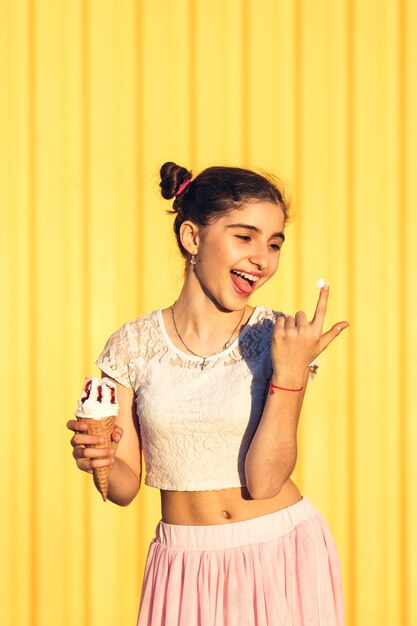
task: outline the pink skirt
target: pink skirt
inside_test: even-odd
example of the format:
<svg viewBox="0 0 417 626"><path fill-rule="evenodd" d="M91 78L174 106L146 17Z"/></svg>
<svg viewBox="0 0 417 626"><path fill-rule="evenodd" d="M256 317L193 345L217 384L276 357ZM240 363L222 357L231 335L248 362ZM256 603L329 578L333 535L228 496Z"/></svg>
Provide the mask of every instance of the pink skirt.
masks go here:
<svg viewBox="0 0 417 626"><path fill-rule="evenodd" d="M156 527L156 536L151 542L147 557L137 626L345 626L340 562L333 538L322 515L308 498L304 497L298 502L281 510L245 521L203 526L167 524L161 520Z"/></svg>

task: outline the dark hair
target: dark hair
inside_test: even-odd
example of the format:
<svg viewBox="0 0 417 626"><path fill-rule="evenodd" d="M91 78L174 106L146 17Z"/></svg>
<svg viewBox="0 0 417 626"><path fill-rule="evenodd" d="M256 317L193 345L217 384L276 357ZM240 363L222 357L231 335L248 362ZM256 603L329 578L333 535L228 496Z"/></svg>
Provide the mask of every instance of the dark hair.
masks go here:
<svg viewBox="0 0 417 626"><path fill-rule="evenodd" d="M189 220L200 226L204 227L224 215L229 211L241 207L245 202L256 201L266 201L275 203L282 208L287 222L289 217L289 202L284 193L283 187L279 180L268 174L261 174L251 170L241 168L216 166L207 168L192 180L192 172L172 162L166 162L160 169L161 180L160 184L162 196L166 199L176 198L169 213L175 213L174 230L182 256L187 257L188 253L183 247L180 240L180 226L185 220ZM184 187L185 181L191 181ZM183 188L178 195L181 186Z"/></svg>

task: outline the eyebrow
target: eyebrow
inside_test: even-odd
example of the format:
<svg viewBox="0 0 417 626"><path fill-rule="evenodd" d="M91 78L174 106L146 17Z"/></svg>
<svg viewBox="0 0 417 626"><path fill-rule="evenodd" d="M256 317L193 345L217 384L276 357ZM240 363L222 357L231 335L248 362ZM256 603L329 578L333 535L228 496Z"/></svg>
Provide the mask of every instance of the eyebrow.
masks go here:
<svg viewBox="0 0 417 626"><path fill-rule="evenodd" d="M227 225L226 228L242 228L250 230L259 234L262 234L262 231L257 227L253 225L245 224L241 223L237 223L235 224ZM284 243L285 239L285 236L283 232L275 232L271 237L271 238L276 237L281 238Z"/></svg>

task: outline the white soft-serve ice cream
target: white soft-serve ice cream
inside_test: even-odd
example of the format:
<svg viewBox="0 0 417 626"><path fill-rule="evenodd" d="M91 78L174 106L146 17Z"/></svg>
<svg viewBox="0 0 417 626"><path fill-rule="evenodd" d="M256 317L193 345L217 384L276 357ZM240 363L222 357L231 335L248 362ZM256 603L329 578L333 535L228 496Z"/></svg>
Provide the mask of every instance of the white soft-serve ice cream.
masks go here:
<svg viewBox="0 0 417 626"><path fill-rule="evenodd" d="M316 284L319 289L323 288L324 286L329 284L323 278L319 278L321 279L318 279Z"/></svg>
<svg viewBox="0 0 417 626"><path fill-rule="evenodd" d="M116 389L114 382L110 379L104 378L100 379L96 377L86 378L82 396L78 402L78 408L75 414L78 417L100 420L106 417L118 415L119 406L117 402Z"/></svg>
<svg viewBox="0 0 417 626"><path fill-rule="evenodd" d="M116 386L112 379L104 378L91 377L86 380L80 400L78 402L78 408L75 414L78 421L82 421L88 425L87 433L90 435L96 435L104 437L104 443L92 445L91 447L100 448L110 448L111 444L111 434L114 428L115 422L119 409ZM94 476L96 480L96 484L105 502L107 498L109 471L109 466L93 469Z"/></svg>

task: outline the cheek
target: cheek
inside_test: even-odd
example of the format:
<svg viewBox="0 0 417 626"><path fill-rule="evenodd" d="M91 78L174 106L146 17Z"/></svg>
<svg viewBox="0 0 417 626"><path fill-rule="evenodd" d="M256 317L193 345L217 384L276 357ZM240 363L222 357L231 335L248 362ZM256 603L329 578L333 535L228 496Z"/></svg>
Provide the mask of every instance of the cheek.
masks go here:
<svg viewBox="0 0 417 626"><path fill-rule="evenodd" d="M277 254L273 260L271 264L271 276L273 276L276 272L279 266L280 258L280 254Z"/></svg>
<svg viewBox="0 0 417 626"><path fill-rule="evenodd" d="M216 242L214 242L205 246L204 251L204 257L206 261L215 264L224 263L230 260L230 257L232 253L229 247L223 244Z"/></svg>
<svg viewBox="0 0 417 626"><path fill-rule="evenodd" d="M228 255L223 246L216 242L204 246L204 248L199 256L200 261L199 266L200 275L206 279L210 279L223 273L224 268L228 263Z"/></svg>

